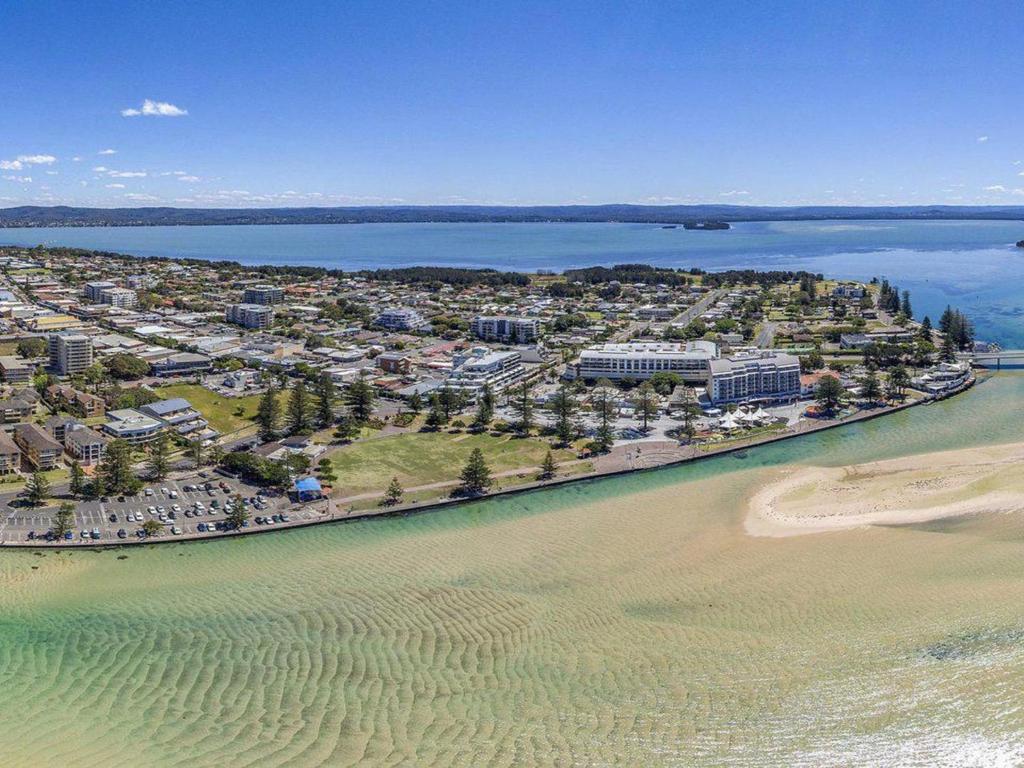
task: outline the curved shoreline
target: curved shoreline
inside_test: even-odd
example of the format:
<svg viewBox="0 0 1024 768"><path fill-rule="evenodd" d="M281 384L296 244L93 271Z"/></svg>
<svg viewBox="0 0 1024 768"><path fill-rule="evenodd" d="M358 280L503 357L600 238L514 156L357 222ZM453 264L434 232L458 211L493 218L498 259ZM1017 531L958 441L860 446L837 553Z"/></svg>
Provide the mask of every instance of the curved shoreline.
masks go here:
<svg viewBox="0 0 1024 768"><path fill-rule="evenodd" d="M877 419L894 413L952 397L970 389L978 381L974 375L962 387L939 396L858 412L848 418L836 421L808 422L804 429L766 435L748 443L732 444L698 454L660 462L649 466L600 470L584 475L577 475L523 483L478 496L461 498L447 498L383 508L376 508L341 515L335 507L333 500L327 499L321 519L298 520L267 527L255 527L204 535L161 536L136 540L122 540L96 543L89 541L56 542L34 541L0 541L0 549L92 550L129 548L142 546L215 541L272 533L334 523L344 523L417 514L507 496L519 495L566 485L607 479L613 477L660 470L738 453L776 443L796 439L821 432Z"/></svg>
<svg viewBox="0 0 1024 768"><path fill-rule="evenodd" d="M845 530L876 525L907 525L976 514L1013 512L1024 509L1024 476L1018 470L1024 463L1024 442L1020 442L923 454L838 467L801 466L788 470L777 480L761 489L751 497L743 527L752 536L782 537Z"/></svg>

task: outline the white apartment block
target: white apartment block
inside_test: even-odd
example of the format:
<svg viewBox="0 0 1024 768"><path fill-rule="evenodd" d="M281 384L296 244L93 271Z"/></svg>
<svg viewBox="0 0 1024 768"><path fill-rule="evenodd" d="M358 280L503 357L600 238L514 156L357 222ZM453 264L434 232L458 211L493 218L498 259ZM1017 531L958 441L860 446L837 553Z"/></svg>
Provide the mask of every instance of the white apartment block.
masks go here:
<svg viewBox="0 0 1024 768"><path fill-rule="evenodd" d="M513 386L522 380L526 373L521 361L521 355L516 351L494 352L479 350L455 368L445 382L445 386L461 391L474 400L481 394L486 386L490 386L493 393L497 394Z"/></svg>
<svg viewBox="0 0 1024 768"><path fill-rule="evenodd" d="M136 291L126 288L113 287L104 289L100 293L100 302L106 304L117 307L130 308L137 306L138 302L138 297Z"/></svg>
<svg viewBox="0 0 1024 768"><path fill-rule="evenodd" d="M248 328L263 329L270 327L275 313L270 306L255 304L236 304L228 307L226 313L226 321Z"/></svg>
<svg viewBox="0 0 1024 768"><path fill-rule="evenodd" d="M540 321L536 318L529 318L502 316L478 316L473 320L471 328L474 335L482 340L511 341L524 344L536 341L540 332Z"/></svg>
<svg viewBox="0 0 1024 768"><path fill-rule="evenodd" d="M408 308L399 308L395 309L388 309L378 314L373 323L388 330L402 331L416 331L429 329L430 323L415 310Z"/></svg>
<svg viewBox="0 0 1024 768"><path fill-rule="evenodd" d="M576 378L620 380L630 378L638 381L648 379L656 373L663 372L677 373L684 381L693 383L706 381L711 363L718 355L717 345L712 342L699 340L685 343L609 343L583 349L576 372Z"/></svg>
<svg viewBox="0 0 1024 768"><path fill-rule="evenodd" d="M243 303L248 304L270 305L283 303L285 294L283 288L271 285L259 285L247 288L244 291Z"/></svg>
<svg viewBox="0 0 1024 768"><path fill-rule="evenodd" d="M108 281L93 281L86 284L84 289L86 297L91 301L99 303L101 300L101 295L104 290L112 289L117 287L115 283Z"/></svg>
<svg viewBox="0 0 1024 768"><path fill-rule="evenodd" d="M740 403L752 400L791 401L798 398L801 390L799 358L790 354L766 351L711 361L707 382L707 393L714 404Z"/></svg>
<svg viewBox="0 0 1024 768"><path fill-rule="evenodd" d="M93 362L93 347L92 340L88 335L59 333L48 336L48 346L50 367L61 375L70 375L80 373L89 368Z"/></svg>

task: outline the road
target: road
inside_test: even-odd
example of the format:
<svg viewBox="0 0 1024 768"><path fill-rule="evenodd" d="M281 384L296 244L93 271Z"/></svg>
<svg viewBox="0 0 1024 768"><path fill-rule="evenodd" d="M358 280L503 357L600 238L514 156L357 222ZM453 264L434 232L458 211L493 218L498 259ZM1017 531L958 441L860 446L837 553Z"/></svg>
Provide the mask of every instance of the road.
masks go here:
<svg viewBox="0 0 1024 768"><path fill-rule="evenodd" d="M765 321L759 330L755 339L755 346L765 349L771 348L774 340L774 336L777 329L777 323Z"/></svg>

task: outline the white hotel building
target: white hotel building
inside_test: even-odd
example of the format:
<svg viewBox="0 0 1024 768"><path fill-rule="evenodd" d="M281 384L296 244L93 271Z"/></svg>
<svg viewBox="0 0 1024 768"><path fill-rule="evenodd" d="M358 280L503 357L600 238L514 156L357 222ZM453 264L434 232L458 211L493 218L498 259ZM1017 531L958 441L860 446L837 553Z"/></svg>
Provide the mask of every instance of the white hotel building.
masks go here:
<svg viewBox="0 0 1024 768"><path fill-rule="evenodd" d="M463 359L456 361L457 365L445 382L445 386L464 393L474 401L484 390L485 386L490 386L493 393L498 394L520 382L525 378L526 372L521 362L520 352L511 351L493 352L484 348L477 348Z"/></svg>
<svg viewBox="0 0 1024 768"><path fill-rule="evenodd" d="M738 403L753 400L760 400L780 402L797 400L801 392L799 359L792 354L765 351L746 355L740 355L711 361L707 381L707 393L714 404Z"/></svg>
<svg viewBox="0 0 1024 768"><path fill-rule="evenodd" d="M576 371L576 378L593 379L606 378L613 381L625 379L644 380L659 372L673 372L689 383L703 383L707 381L711 362L719 356L717 346L714 342L699 340L685 343L610 343L583 349Z"/></svg>

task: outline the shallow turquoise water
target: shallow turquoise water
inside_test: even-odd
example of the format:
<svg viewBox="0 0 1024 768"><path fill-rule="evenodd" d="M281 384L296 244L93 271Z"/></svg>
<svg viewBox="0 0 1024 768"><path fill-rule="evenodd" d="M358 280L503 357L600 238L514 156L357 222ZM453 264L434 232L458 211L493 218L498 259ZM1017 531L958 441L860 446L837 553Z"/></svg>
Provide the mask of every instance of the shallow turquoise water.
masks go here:
<svg viewBox="0 0 1024 768"><path fill-rule="evenodd" d="M1024 722L1015 701L1023 679L1024 524L1017 515L782 539L755 539L743 533L745 499L764 479L794 462L836 464L1019 439L1024 432L1024 376L1002 374L958 398L869 422L683 467L589 482L403 518L333 525L243 539L113 552L61 554L0 553L0 762L5 766L338 766L731 765L736 766L1017 765Z"/></svg>

